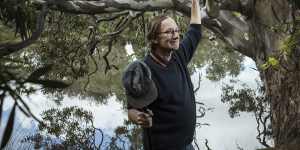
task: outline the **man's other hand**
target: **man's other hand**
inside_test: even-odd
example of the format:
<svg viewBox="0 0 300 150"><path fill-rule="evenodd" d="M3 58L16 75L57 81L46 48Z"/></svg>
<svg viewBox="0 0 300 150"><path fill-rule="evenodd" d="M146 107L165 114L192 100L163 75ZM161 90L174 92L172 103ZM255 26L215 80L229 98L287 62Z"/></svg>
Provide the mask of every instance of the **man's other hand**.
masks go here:
<svg viewBox="0 0 300 150"><path fill-rule="evenodd" d="M129 120L130 120L136 124L140 125L144 128L147 128L152 127L152 118L153 114L151 110L148 109L147 111L148 111L147 113L145 112L140 111L136 109L129 109L128 112L128 116Z"/></svg>

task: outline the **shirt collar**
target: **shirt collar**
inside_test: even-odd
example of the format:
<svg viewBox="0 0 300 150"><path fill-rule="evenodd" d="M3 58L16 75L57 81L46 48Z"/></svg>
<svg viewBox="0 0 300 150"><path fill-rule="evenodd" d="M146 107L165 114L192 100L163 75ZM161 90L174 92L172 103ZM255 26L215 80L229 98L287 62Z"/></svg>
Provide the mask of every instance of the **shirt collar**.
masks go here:
<svg viewBox="0 0 300 150"><path fill-rule="evenodd" d="M171 51L170 54L170 60L168 61L165 60L160 56L152 52L150 52L150 55L153 60L160 65L164 67L167 67L167 64L171 61L173 53L173 51Z"/></svg>

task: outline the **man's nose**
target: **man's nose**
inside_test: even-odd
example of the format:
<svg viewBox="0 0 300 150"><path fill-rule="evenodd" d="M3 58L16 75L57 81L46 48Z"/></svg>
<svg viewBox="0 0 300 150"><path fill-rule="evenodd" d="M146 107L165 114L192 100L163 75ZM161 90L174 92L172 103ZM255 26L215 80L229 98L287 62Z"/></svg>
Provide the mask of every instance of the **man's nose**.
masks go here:
<svg viewBox="0 0 300 150"><path fill-rule="evenodd" d="M172 38L178 38L179 36L179 32L173 31L172 32Z"/></svg>
<svg viewBox="0 0 300 150"><path fill-rule="evenodd" d="M179 30L173 30L171 31L172 35L178 34L179 32Z"/></svg>

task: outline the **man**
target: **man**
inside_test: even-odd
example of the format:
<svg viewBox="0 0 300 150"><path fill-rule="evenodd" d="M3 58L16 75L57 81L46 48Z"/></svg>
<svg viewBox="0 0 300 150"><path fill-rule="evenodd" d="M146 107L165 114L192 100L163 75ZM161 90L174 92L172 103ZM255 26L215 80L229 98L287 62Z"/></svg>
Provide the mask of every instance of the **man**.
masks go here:
<svg viewBox="0 0 300 150"><path fill-rule="evenodd" d="M128 116L131 121L142 126L144 130L143 134L144 150L193 150L192 144L193 136L195 131L196 117L196 108L193 87L187 67L195 51L201 37L201 21L199 1L197 0L192 0L190 25L184 39L179 43L179 29L174 20L166 16L155 17L151 23L149 33L147 37L151 45L151 50L144 60L145 64L150 68L152 75L152 79L156 86L158 94L157 99L147 106L153 113L153 115L135 108L129 105L128 112Z"/></svg>

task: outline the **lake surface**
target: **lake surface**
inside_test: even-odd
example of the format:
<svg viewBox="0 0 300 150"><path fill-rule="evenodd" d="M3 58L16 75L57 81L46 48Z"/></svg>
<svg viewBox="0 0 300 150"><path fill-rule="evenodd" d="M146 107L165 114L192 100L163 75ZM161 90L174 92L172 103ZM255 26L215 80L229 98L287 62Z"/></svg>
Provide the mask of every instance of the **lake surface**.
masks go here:
<svg viewBox="0 0 300 150"><path fill-rule="evenodd" d="M204 103L208 107L213 107L213 111L208 111L204 117L197 120L198 122L211 124L208 126L202 126L196 129L196 134L197 142L201 149L205 150L205 139L208 139L208 145L214 150L236 150L238 146L243 148L245 150L254 150L262 147L256 139L256 123L254 115L249 113L243 113L238 117L233 119L228 116L228 106L221 102L221 88L224 83L228 83L232 77L227 77L217 82L212 82L205 78L202 78L200 89L197 91L196 96L197 101ZM24 97L34 114L38 116L45 110L51 108L61 108L73 106L78 106L93 113L94 117L94 123L95 127L102 129L106 136L113 136L116 128L124 124L124 119L127 119L127 112L121 108L123 108L121 103L117 101L115 96L113 95L109 97L106 104L100 104L87 99L81 99L78 97L64 97L64 99L60 106L59 106L54 102L50 100L46 96L39 92L29 97ZM21 149L25 147L30 149L34 147L29 144L18 144L20 140L26 136L34 133L37 129L36 123L32 119L25 116L19 112L17 114L15 128L13 133L14 137L8 148L9 149ZM256 84L255 80L259 78L257 71L250 68L255 68L254 62L247 58L244 60L244 68L245 68L237 78L246 83L251 87L255 88ZM0 133L3 133L4 124L5 124L12 105L7 99L4 107L3 120L0 129ZM196 71L192 76L193 83L197 86L199 72L205 77L204 69ZM103 149L110 139L104 139ZM124 147L128 147L131 143L126 143Z"/></svg>

